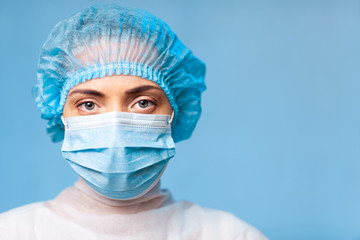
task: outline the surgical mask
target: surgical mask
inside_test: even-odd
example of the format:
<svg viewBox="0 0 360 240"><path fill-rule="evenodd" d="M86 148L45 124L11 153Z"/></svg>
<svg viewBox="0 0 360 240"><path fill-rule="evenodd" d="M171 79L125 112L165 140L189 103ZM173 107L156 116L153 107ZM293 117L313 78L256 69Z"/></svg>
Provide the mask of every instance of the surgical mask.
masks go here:
<svg viewBox="0 0 360 240"><path fill-rule="evenodd" d="M109 112L109 113L67 118L64 120L65 130L65 136L62 148L62 154L71 166L89 186L102 195L112 199L121 199L125 200L137 198L143 195L151 189L159 180L168 162L175 154L175 146L171 134L171 123L172 117L165 115L139 114L120 112Z"/></svg>

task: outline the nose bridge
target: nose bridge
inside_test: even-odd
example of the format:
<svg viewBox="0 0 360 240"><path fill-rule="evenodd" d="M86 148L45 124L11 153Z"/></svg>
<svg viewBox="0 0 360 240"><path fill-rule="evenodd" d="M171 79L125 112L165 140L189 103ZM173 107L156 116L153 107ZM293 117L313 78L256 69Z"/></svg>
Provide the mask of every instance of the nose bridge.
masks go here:
<svg viewBox="0 0 360 240"><path fill-rule="evenodd" d="M108 98L107 105L108 105L107 112L111 112L115 111L120 112L125 112L126 110L125 104L124 103L124 99L121 98L121 94L113 94Z"/></svg>

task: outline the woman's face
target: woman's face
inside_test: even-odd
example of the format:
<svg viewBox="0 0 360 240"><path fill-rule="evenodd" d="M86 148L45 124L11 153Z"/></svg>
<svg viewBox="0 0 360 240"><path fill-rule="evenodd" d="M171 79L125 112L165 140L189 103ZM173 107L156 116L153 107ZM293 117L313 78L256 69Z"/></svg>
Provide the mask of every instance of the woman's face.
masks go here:
<svg viewBox="0 0 360 240"><path fill-rule="evenodd" d="M80 84L71 89L68 94L63 110L63 118L71 117L104 113L113 111L148 114L162 114L171 115L173 111L168 99L163 91L155 82L135 76L114 75L101 78L93 79Z"/></svg>

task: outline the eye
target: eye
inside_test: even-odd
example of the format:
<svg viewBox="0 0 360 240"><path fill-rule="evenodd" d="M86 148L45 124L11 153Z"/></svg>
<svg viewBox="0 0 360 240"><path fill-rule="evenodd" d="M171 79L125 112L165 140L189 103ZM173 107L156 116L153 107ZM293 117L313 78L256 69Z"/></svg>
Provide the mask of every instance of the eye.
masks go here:
<svg viewBox="0 0 360 240"><path fill-rule="evenodd" d="M90 101L86 101L86 102L81 103L76 106L78 107L80 111L87 112L91 112L98 108L97 104L94 104L96 103Z"/></svg>
<svg viewBox="0 0 360 240"><path fill-rule="evenodd" d="M141 100L137 103L140 108L146 108L153 103L149 102L151 101L145 100Z"/></svg>
<svg viewBox="0 0 360 240"><path fill-rule="evenodd" d="M88 102L84 103L84 108L87 110L93 110L95 108L95 104L91 102Z"/></svg>
<svg viewBox="0 0 360 240"><path fill-rule="evenodd" d="M131 108L133 109L133 111L140 113L150 113L154 111L156 106L155 102L151 100L145 99L139 99L141 100L136 100L135 104L133 104Z"/></svg>

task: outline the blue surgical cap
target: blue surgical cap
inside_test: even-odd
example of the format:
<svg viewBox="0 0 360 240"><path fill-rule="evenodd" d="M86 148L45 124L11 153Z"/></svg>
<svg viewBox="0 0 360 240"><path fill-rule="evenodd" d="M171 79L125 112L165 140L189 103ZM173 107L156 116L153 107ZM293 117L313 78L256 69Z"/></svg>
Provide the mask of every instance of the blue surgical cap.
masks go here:
<svg viewBox="0 0 360 240"><path fill-rule="evenodd" d="M60 141L64 138L64 130L61 118L64 104L69 90L80 83L95 78L114 75L129 75L138 76L156 82L164 91L174 111L174 117L172 127L172 134L174 141L180 141L190 137L201 114L201 94L206 88L204 81L205 73L205 64L194 56L189 48L183 44L165 22L148 12L140 9L125 8L117 5L95 5L77 12L57 24L48 37L41 50L37 75L37 82L33 89L33 93L36 104L41 113L42 118L48 120L47 131L54 143Z"/></svg>

